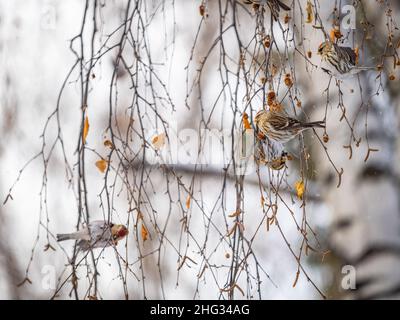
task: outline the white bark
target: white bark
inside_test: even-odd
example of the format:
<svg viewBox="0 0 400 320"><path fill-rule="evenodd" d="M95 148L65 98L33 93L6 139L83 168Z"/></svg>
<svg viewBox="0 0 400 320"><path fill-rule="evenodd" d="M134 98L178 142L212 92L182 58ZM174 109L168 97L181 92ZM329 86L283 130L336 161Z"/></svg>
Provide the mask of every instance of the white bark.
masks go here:
<svg viewBox="0 0 400 320"><path fill-rule="evenodd" d="M400 218L398 177L395 168L397 164L395 154L396 141L393 129L398 129L394 112L395 107L392 101L380 97L373 100L368 113L368 134L370 147L379 149L379 152L372 152L366 162L364 160L367 152L366 139L364 138L359 148L355 147L353 142L353 158L348 160L349 152L342 146L348 144L349 131L343 131L343 123L334 128L330 127L331 137L329 148L335 152L335 164L344 169L341 186L337 188L337 178L329 181L325 199L329 205L333 215L333 221L329 238L329 242L336 255L343 260L343 265L349 264L356 268L356 289L344 292L349 298L364 299L387 298L399 298L400 292ZM358 110L360 101L353 101L346 105L347 115L351 119ZM365 108L355 127L359 135L365 131ZM324 170L325 175L332 175L332 170L325 160ZM368 81L362 81L366 87L373 87ZM366 95L371 95L371 90L367 90Z"/></svg>

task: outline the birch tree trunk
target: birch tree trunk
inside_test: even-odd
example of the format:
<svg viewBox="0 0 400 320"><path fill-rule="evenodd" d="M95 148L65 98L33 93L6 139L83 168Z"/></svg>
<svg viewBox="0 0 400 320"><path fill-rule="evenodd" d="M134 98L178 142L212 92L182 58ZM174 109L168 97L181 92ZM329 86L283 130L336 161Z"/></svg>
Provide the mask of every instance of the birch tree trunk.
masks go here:
<svg viewBox="0 0 400 320"><path fill-rule="evenodd" d="M395 119L393 110L395 106L381 101L374 101L368 112L368 134L370 146L378 148L379 152L370 153L368 160L364 161L368 150L363 147L353 151L352 160L348 159L348 153L338 152L335 161L344 168L341 187L337 188L334 179L329 179L327 196L326 200L333 213L333 221L329 238L330 245L338 257L342 259L344 265L352 265L355 269L356 282L355 290L348 292L352 298L364 299L385 298L400 298L400 221L398 176L395 169L397 163L395 155L396 140L389 127L394 125ZM332 147L340 151L344 144L342 139L333 137ZM364 122L360 121L356 126L359 131L363 130ZM351 105L347 108L356 110L358 105ZM341 131L335 130L339 136Z"/></svg>
<svg viewBox="0 0 400 320"><path fill-rule="evenodd" d="M377 71L368 71L340 84L340 89L343 94L343 106L346 110L344 119L342 110L338 105L339 92L331 90L327 131L329 135L329 141L326 145L333 162L339 169L343 168L340 187L338 188L338 176L327 159L324 148L317 149L321 152L316 158L321 179L324 183L322 192L332 217L328 239L329 247L340 261L340 268L336 271L340 280L337 284L340 295L350 299L400 299L400 231L399 182L399 145L398 111L400 100L398 96L399 88L399 81L389 81L387 74L382 74L380 94L376 94L380 82ZM362 1L364 13L357 9L357 27L355 31L358 36L365 31L359 24L365 17L365 12L374 26L371 36L373 40L365 41L363 49L366 60L371 65L379 63L386 41L387 34L385 13L377 9L378 3ZM392 8L398 15L399 4L392 4ZM353 127L355 139L351 139L352 131L349 127ZM350 1L343 1L341 5L350 4ZM356 143L360 137L359 147Z"/></svg>

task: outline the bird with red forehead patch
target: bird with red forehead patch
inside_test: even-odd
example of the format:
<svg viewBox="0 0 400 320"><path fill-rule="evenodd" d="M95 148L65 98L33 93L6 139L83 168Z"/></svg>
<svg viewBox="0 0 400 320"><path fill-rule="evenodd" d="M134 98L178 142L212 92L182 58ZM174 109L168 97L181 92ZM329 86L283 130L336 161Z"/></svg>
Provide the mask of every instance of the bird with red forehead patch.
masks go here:
<svg viewBox="0 0 400 320"><path fill-rule="evenodd" d="M123 225L113 225L111 228L111 233L114 241L116 245L117 244L119 240L123 239L129 232L127 228Z"/></svg>
<svg viewBox="0 0 400 320"><path fill-rule="evenodd" d="M57 234L57 241L72 240L78 240L77 246L82 250L85 251L96 248L104 248L110 246L116 246L118 242L128 235L129 231L125 226L120 224L116 224L102 220L99 220L91 222L86 226L76 232L63 234Z"/></svg>

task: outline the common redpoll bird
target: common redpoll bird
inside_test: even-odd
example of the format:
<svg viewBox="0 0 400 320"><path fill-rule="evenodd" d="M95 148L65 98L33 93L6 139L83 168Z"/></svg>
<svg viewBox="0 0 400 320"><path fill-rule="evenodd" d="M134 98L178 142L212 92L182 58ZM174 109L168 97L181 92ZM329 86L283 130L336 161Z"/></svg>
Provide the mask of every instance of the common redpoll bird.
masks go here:
<svg viewBox="0 0 400 320"><path fill-rule="evenodd" d="M267 4L271 11L272 15L276 21L279 16L279 12L281 8L282 9L286 11L290 11L290 7L283 3L282 1L278 0L243 0L244 3L247 4L263 5Z"/></svg>
<svg viewBox="0 0 400 320"><path fill-rule="evenodd" d="M120 225L105 221L101 220L90 222L87 226L76 232L65 234L57 234L57 241L61 241L73 239L75 240L79 240L78 243L79 248L84 251L95 248L102 248L113 245L117 245L119 240L123 239L128 233L128 229L124 225Z"/></svg>
<svg viewBox="0 0 400 320"><path fill-rule="evenodd" d="M325 125L324 121L308 122L302 122L296 119L289 117L285 112L279 111L272 111L260 110L255 117L255 123L258 131L268 138L276 142L282 143L282 144L287 142L303 131L310 128L325 128Z"/></svg>
<svg viewBox="0 0 400 320"><path fill-rule="evenodd" d="M340 46L328 40L320 44L318 49L318 53L321 57L322 61L325 61L328 67L327 71L335 76L342 77L348 75L352 75L356 74L361 71L374 69L374 67L365 67L357 66L357 58L356 54L352 48L344 46Z"/></svg>
<svg viewBox="0 0 400 320"><path fill-rule="evenodd" d="M291 155L284 151L282 151L280 155L274 155L274 154L273 150L271 153L271 147L269 143L268 142L267 151L267 156L262 145L258 150L257 156L258 154L257 160L259 164L262 164L267 166L273 170L279 171L285 167L287 162L288 161L293 159Z"/></svg>

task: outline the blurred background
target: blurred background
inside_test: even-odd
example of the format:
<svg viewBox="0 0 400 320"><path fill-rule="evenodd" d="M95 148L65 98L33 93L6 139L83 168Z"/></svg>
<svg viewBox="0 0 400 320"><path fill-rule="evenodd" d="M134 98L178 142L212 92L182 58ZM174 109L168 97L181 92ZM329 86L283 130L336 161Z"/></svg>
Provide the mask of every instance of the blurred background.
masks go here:
<svg viewBox="0 0 400 320"><path fill-rule="evenodd" d="M271 18L270 7L231 0L71 1L41 0L0 1L0 53L2 70L0 81L0 164L0 299L400 299L399 123L400 7L398 1L367 1L283 0L292 10L280 10L278 19ZM251 128L256 112L266 106L272 91L290 115L307 120L326 120L326 131L308 131L283 147L292 157L278 171L257 161L257 152L243 162L251 167L242 173L243 161L236 153L248 129L246 114ZM109 220L126 225L131 233L116 246L77 253L73 241L57 243L55 234L71 232L92 220ZM322 71L318 47L326 38L356 50L359 64L372 69L340 80Z"/></svg>

